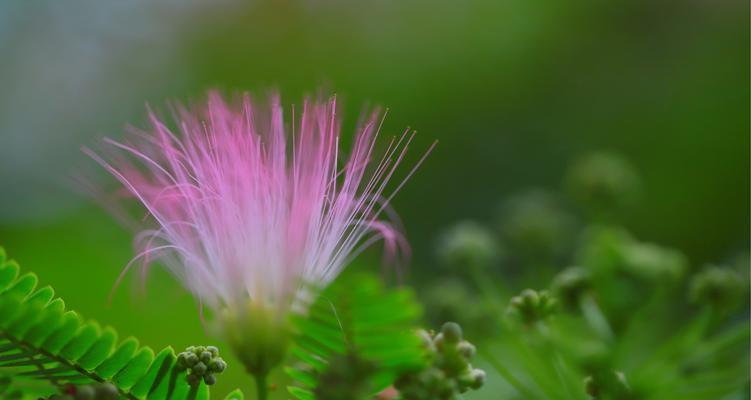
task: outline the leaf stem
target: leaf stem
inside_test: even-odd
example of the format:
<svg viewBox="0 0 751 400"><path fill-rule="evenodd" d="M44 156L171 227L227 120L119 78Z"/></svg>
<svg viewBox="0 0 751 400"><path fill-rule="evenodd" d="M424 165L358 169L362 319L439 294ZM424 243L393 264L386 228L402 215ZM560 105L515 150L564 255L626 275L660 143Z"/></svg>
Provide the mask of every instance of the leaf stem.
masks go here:
<svg viewBox="0 0 751 400"><path fill-rule="evenodd" d="M524 396L528 399L535 399L539 397L534 393L521 382L499 361L489 351L481 352L481 357L485 359L493 368L498 373L520 394Z"/></svg>
<svg viewBox="0 0 751 400"><path fill-rule="evenodd" d="M74 363L62 357L57 356L39 347L37 347L23 340L18 339L6 332L0 331L0 337L5 339L26 350L36 352L61 365L69 368L81 375L94 381L100 383L107 381L94 373L86 370ZM119 388L117 389L121 396L127 399L138 400L132 394ZM56 381L50 380L51 383L60 386ZM38 364L36 368L40 368Z"/></svg>
<svg viewBox="0 0 751 400"><path fill-rule="evenodd" d="M257 400L268 400L268 389L267 374L254 374L255 382L256 384Z"/></svg>
<svg viewBox="0 0 751 400"><path fill-rule="evenodd" d="M496 287L492 284L493 279L488 276L483 268L475 263L470 263L469 268L469 273L471 278L479 290L483 301L488 305L500 316L504 314L504 309L500 303L501 295Z"/></svg>
<svg viewBox="0 0 751 400"><path fill-rule="evenodd" d="M591 294L586 294L579 297L579 305L585 319L592 328L604 339L609 342L614 341L614 334L606 316L600 308L597 302Z"/></svg>

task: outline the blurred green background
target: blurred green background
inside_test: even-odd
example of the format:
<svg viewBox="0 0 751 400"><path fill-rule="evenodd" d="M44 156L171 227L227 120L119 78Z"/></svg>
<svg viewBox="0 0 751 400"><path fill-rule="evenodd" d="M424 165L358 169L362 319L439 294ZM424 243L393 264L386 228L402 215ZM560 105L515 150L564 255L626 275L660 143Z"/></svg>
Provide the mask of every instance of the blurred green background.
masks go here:
<svg viewBox="0 0 751 400"><path fill-rule="evenodd" d="M415 253L408 283L434 271L432 253L439 230L465 217L489 222L506 195L531 186L558 187L564 168L580 154L602 149L623 154L644 178L641 202L623 212L622 223L639 237L683 250L695 265L723 258L749 245L749 3L741 0L627 1L472 0L462 1L334 1L312 0L243 1L136 1L127 2L53 1L0 2L0 245L27 270L38 272L42 282L52 284L71 307L153 347L214 343L203 333L192 298L160 270L155 269L145 294L138 289L137 278L117 291L112 306L105 301L114 281L131 256L130 234L73 187L71 175L95 168L78 149L102 136L119 136L126 123L144 127L144 103L159 105L174 99L200 99L207 89L266 91L278 87L286 104L298 103L305 93L334 92L346 103L345 127L352 127L364 105L383 105L390 109L384 132L395 135L408 125L420 131L409 164L436 138L440 145L393 203L403 219ZM231 367L213 391L222 394L235 387L250 388L249 379L227 353Z"/></svg>

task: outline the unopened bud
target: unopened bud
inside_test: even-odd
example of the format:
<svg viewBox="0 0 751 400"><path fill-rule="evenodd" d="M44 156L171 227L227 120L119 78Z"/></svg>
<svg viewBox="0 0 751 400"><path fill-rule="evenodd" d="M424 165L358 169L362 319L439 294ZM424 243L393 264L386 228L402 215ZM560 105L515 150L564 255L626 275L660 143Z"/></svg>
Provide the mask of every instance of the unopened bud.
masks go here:
<svg viewBox="0 0 751 400"><path fill-rule="evenodd" d="M462 340L462 336L463 336L461 327L457 323L451 322L446 322L442 327L441 332L446 342L454 344Z"/></svg>
<svg viewBox="0 0 751 400"><path fill-rule="evenodd" d="M473 358L476 352L476 350L475 346L470 343L466 341L463 341L459 343L458 349L461 355L467 359L469 359Z"/></svg>

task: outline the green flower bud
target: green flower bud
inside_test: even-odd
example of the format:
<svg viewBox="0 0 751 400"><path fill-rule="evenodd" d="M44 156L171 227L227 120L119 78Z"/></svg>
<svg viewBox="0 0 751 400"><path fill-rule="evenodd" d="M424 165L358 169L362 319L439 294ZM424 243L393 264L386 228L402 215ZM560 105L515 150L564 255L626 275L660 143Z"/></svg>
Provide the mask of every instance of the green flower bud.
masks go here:
<svg viewBox="0 0 751 400"><path fill-rule="evenodd" d="M398 377L395 381L394 386L398 391L402 400L456 400L461 399L460 394L480 386L485 379L484 372L473 369L468 360L475 352L474 345L462 339L463 335L461 327L457 323L449 322L444 324L440 332L432 338L433 347L429 347L433 357L429 357L430 364L421 370L408 372ZM430 336L426 331L417 333L430 340Z"/></svg>
<svg viewBox="0 0 751 400"><path fill-rule="evenodd" d="M187 369L188 368L187 353L183 352L179 353L177 358L176 367L178 371L183 371Z"/></svg>
<svg viewBox="0 0 751 400"><path fill-rule="evenodd" d="M462 340L462 336L463 336L461 327L457 324L453 322L447 322L441 327L441 332L446 343L455 344Z"/></svg>
<svg viewBox="0 0 751 400"><path fill-rule="evenodd" d="M473 384L475 380L475 377L472 370L468 370L463 373L457 378L457 382L459 385L460 391L463 392Z"/></svg>
<svg viewBox="0 0 751 400"><path fill-rule="evenodd" d="M260 376L266 375L275 367L284 361L291 339L291 328L288 317L279 314L275 308L266 306L253 301L248 301L245 305L224 309L220 316L223 335L233 350L237 358L244 364L246 371L253 375Z"/></svg>
<svg viewBox="0 0 751 400"><path fill-rule="evenodd" d="M219 356L219 349L214 346L189 346L186 351L180 353L177 358L176 369L179 371L189 370L187 379L191 385L198 385L202 379L207 382L216 382L216 374L223 372L227 366L226 362Z"/></svg>
<svg viewBox="0 0 751 400"><path fill-rule="evenodd" d="M438 333L433 340L433 343L437 351L442 351L444 346L445 341L444 336L442 333Z"/></svg>
<svg viewBox="0 0 751 400"><path fill-rule="evenodd" d="M194 353L189 353L187 354L186 355L186 365L190 368L194 367L200 360L199 360L198 356Z"/></svg>
<svg viewBox="0 0 751 400"><path fill-rule="evenodd" d="M544 320L556 312L558 303L556 299L551 296L547 291L542 291L538 292L531 289L525 289L521 294L512 298L508 310L508 314L516 315L524 322L528 324Z"/></svg>
<svg viewBox="0 0 751 400"><path fill-rule="evenodd" d="M608 214L622 207L630 204L639 197L641 183L638 175L630 163L618 155L606 153L595 153L579 160L572 165L566 175L565 183L572 198L583 207L595 214Z"/></svg>
<svg viewBox="0 0 751 400"><path fill-rule="evenodd" d="M476 352L476 350L475 346L470 343L466 341L463 341L459 343L458 350L461 355L467 359L469 359L473 358Z"/></svg>
<svg viewBox="0 0 751 400"><path fill-rule="evenodd" d="M192 369L193 373L200 375L201 375L205 374L207 370L207 366L203 362L199 362L193 366Z"/></svg>
<svg viewBox="0 0 751 400"><path fill-rule="evenodd" d="M468 267L477 267L486 268L494 263L499 259L500 251L498 240L491 231L474 222L465 221L457 224L445 232L439 240L438 249L438 257L441 263L451 268L455 268L464 269Z"/></svg>
<svg viewBox="0 0 751 400"><path fill-rule="evenodd" d="M422 378L424 384L429 387L435 387L440 386L443 381L447 378L445 373L439 369L428 369Z"/></svg>
<svg viewBox="0 0 751 400"><path fill-rule="evenodd" d="M419 329L416 333L417 335L421 340L423 344L427 347L432 345L433 344L433 340L430 334L430 333L423 329Z"/></svg>
<svg viewBox="0 0 751 400"><path fill-rule="evenodd" d="M223 372L226 368L227 365L225 361L221 358L218 357L211 360L208 366L210 371L213 372L219 373Z"/></svg>
<svg viewBox="0 0 751 400"><path fill-rule="evenodd" d="M560 255L567 249L574 236L573 232L575 225L573 216L564 210L559 201L552 195L542 190L532 190L513 196L505 201L500 212L499 225L504 241L508 246L513 255L527 262L543 263L548 262Z"/></svg>
<svg viewBox="0 0 751 400"><path fill-rule="evenodd" d="M473 380L471 384L470 383L470 388L476 390L481 388L484 384L486 380L486 374L483 370L477 369L472 370Z"/></svg>
<svg viewBox="0 0 751 400"><path fill-rule="evenodd" d="M470 366L469 361L457 351L456 347L451 347L453 348L447 349L436 357L434 361L436 366L440 367L446 374L448 376L452 378L456 378L466 371L467 371Z"/></svg>

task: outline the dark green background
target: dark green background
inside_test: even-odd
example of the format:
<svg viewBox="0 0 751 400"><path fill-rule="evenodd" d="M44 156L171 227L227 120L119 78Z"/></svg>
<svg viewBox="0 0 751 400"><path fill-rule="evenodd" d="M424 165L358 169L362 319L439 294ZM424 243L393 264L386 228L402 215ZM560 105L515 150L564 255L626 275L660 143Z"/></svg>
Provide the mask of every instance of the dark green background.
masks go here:
<svg viewBox="0 0 751 400"><path fill-rule="evenodd" d="M191 298L161 271L155 271L144 296L127 282L116 294L112 307L105 300L118 273L131 257L130 237L112 218L73 190L70 175L95 169L77 149L103 135L118 136L126 123L144 126L144 102L159 105L170 99L199 99L208 88L261 91L278 87L286 103L298 103L303 93L336 92L346 105L345 126L352 127L364 104L386 105L390 110L384 132L395 135L408 125L420 132L407 163L414 162L436 138L440 145L393 203L404 221L415 252L412 276L433 271L431 254L438 231L460 218L493 219L499 202L516 190L535 186L558 187L564 169L575 157L593 150L616 151L630 159L644 178L641 205L627 210L623 223L642 239L676 247L690 255L693 266L722 258L747 246L749 235L749 2L737 0L633 1L472 0L468 1L285 1L154 3L139 1L130 6L79 1L64 7L53 2L10 2L0 5L0 97L0 244L27 270L38 272L42 282L54 285L70 307L156 347L207 343ZM228 354L230 369L215 389L222 394L234 387L250 388L249 380Z"/></svg>

